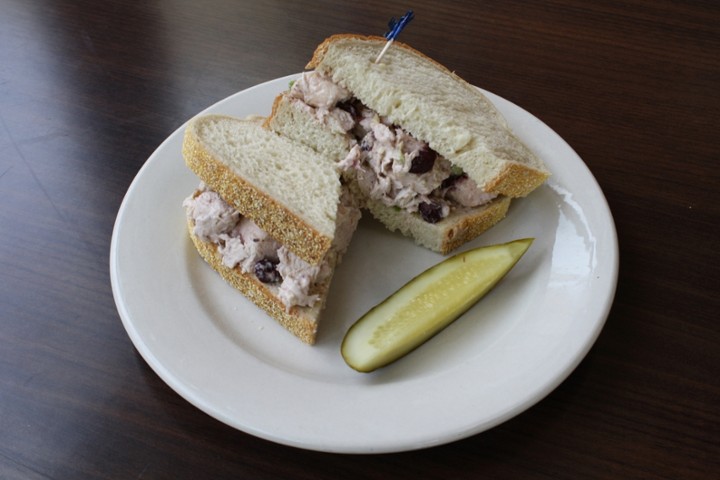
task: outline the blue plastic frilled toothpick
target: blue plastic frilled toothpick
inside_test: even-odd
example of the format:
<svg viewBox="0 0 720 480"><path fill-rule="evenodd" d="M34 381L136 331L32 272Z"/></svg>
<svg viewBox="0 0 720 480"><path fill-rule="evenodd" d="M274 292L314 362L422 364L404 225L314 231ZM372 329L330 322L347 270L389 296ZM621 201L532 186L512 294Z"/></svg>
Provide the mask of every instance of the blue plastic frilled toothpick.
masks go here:
<svg viewBox="0 0 720 480"><path fill-rule="evenodd" d="M390 29L384 36L388 40L384 47L376 59L375 63L379 62L390 46L400 33L414 17L414 11L410 10L397 21L393 16L388 25Z"/></svg>

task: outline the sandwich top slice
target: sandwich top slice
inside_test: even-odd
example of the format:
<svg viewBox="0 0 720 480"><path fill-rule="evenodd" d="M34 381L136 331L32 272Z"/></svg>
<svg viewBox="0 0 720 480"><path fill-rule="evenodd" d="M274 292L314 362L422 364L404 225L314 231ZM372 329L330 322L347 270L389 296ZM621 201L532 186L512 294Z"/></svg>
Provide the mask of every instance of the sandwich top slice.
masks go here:
<svg viewBox="0 0 720 480"><path fill-rule="evenodd" d="M505 217L512 197L526 196L550 175L540 159L514 135L499 112L481 92L442 66L406 45L395 43L377 65L374 60L385 44L384 38L350 35L337 35L327 39L317 49L306 71L290 89L277 97L266 127L299 141L336 160L372 214L392 230L399 230L420 244L444 254L472 239Z"/></svg>
<svg viewBox="0 0 720 480"><path fill-rule="evenodd" d="M242 214L253 218L260 227L309 263L318 264L325 256L333 241L341 192L341 184L335 166L324 157L279 135L262 129L263 118L255 117L243 120L219 115L208 115L193 119L186 128L183 145L183 154L186 164L199 178Z"/></svg>
<svg viewBox="0 0 720 480"><path fill-rule="evenodd" d="M310 149L262 128L263 118L241 119L225 116L209 115L195 118L186 127L183 145L183 155L186 163L201 180L199 187L184 202L190 236L201 257L227 281L303 341L310 344L315 343L319 317L326 300L334 270L347 248L360 216L359 210L349 190L341 182L334 163Z"/></svg>
<svg viewBox="0 0 720 480"><path fill-rule="evenodd" d="M381 37L366 37L346 34L331 36L319 45L307 67L320 73L347 90L364 105L392 123L401 127L416 139L426 142L430 148L464 171L484 192L522 198L542 184L549 174L541 160L509 129L503 116L481 92L445 67L405 44L395 42L378 64L373 62L387 41Z"/></svg>

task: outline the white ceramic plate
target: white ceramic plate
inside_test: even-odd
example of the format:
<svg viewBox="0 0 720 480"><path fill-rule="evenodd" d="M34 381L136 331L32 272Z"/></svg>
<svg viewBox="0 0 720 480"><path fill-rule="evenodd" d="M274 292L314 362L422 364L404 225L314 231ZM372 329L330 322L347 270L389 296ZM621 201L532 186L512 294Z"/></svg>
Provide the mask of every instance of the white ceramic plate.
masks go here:
<svg viewBox="0 0 720 480"><path fill-rule="evenodd" d="M112 239L110 263L113 292L122 321L135 346L154 371L180 395L206 413L242 431L283 444L328 452L369 453L411 450L451 442L489 429L535 404L564 380L585 356L601 330L613 301L618 271L618 248L614 223L601 189L580 158L560 137L533 115L486 91L519 136L546 162L554 176L527 198L514 202L506 219L463 249L525 237L537 238L529 251L494 291L444 331L409 356L372 374L359 374L345 365L339 351L342 335L356 319L418 273L441 260L441 256L414 245L410 239L388 232L372 220L363 219L341 266L336 273L316 346L304 345L229 286L200 259L187 236L182 202L199 182L185 166L181 154L182 127L172 134L151 156L135 178L119 210ZM237 93L202 112L236 115L269 114L272 100L296 75L291 75Z"/></svg>

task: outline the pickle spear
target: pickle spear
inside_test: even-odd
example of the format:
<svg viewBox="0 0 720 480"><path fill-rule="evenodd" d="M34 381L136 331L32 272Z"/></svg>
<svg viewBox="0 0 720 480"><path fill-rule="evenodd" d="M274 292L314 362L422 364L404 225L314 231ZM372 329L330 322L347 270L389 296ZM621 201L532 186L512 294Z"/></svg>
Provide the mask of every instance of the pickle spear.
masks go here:
<svg viewBox="0 0 720 480"><path fill-rule="evenodd" d="M404 356L422 344L451 323L476 303L508 273L529 248L534 239L526 238L502 244L476 248L456 255L445 260L419 274L381 303L371 309L350 327L342 342L341 353L346 363L355 370L362 372L370 372L387 365Z"/></svg>

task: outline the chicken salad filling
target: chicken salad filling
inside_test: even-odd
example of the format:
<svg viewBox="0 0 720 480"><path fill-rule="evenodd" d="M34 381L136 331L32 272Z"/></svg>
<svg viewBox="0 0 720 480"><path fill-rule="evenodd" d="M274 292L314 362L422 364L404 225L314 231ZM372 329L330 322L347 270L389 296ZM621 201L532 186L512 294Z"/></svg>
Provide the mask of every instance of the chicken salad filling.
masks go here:
<svg viewBox="0 0 720 480"><path fill-rule="evenodd" d="M426 222L435 223L448 216L454 208L475 207L491 202L497 195L483 192L474 181L423 142L362 104L349 91L317 71L305 72L292 86L288 95L332 130L347 134L351 139L352 146L346 158L339 163L340 168L354 172L358 185L365 195L386 205L419 214Z"/></svg>
<svg viewBox="0 0 720 480"><path fill-rule="evenodd" d="M228 268L238 268L244 273L251 273L261 282L269 286L277 287L276 295L283 303L288 311L293 306L312 306L319 300L320 296L311 292L330 278L332 270L327 260L320 265L312 265L306 262L277 241L250 219L243 216L216 193L202 183L197 191L183 202L188 217L193 223L193 234L203 241L214 243L221 258L222 264ZM352 218L348 221L357 223L357 218ZM355 228L351 225L344 228Z"/></svg>

